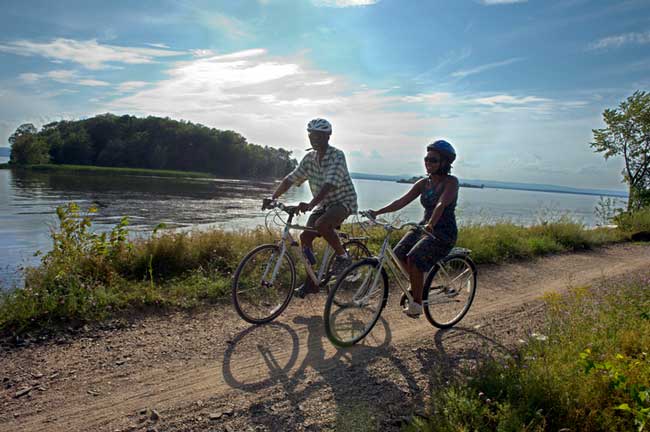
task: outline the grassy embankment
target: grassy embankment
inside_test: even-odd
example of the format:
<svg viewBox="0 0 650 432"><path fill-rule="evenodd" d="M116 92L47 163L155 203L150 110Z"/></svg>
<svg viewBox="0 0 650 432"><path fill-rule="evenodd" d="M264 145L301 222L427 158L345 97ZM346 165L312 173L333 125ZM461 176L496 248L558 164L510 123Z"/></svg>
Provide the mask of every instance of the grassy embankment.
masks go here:
<svg viewBox="0 0 650 432"><path fill-rule="evenodd" d="M0 164L0 169L14 168L19 169L25 169L43 172L60 172L71 173L82 172L104 174L149 176L164 177L207 178L214 178L215 176L209 173L187 171L165 170L134 168L112 167L85 165L64 165L50 164L28 165L22 165Z"/></svg>
<svg viewBox="0 0 650 432"><path fill-rule="evenodd" d="M547 295L548 325L541 334L533 334L519 350L504 358L486 361L473 370L459 371L458 378L450 384L434 392L428 410L431 414L427 419L417 418L402 430L406 432L497 431L647 431L650 426L650 278L646 277L625 285L596 289L588 287L573 288L567 295Z"/></svg>
<svg viewBox="0 0 650 432"><path fill-rule="evenodd" d="M53 250L43 256L40 266L25 270L25 287L0 296L0 333L21 333L33 328L50 327L62 322L79 322L101 319L119 312L147 306L188 308L228 297L232 273L242 256L256 245L273 241L278 238L278 233L270 233L263 229L234 232L216 230L208 232L180 233L154 232L151 238L131 242L126 238L128 222L124 220L109 233L97 234L91 231L92 214L83 212L74 204L58 209L59 226L52 234ZM564 219L528 228L509 223L467 226L460 229L458 245L472 249L476 263L497 263L564 251L582 250L628 239L636 229L650 230L650 210L634 216L624 229L585 229L582 225ZM370 249L376 251L381 243L383 230L372 230L368 242ZM402 234L396 232L392 240L396 242Z"/></svg>

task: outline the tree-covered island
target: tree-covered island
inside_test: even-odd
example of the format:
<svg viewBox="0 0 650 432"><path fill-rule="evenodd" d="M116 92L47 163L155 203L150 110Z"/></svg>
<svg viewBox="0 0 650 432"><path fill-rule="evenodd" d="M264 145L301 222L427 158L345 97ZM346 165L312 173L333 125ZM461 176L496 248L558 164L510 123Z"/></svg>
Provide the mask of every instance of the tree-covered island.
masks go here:
<svg viewBox="0 0 650 432"><path fill-rule="evenodd" d="M211 128L195 123L151 116L143 118L127 115L119 116L108 113L82 120L70 121L63 120L46 124L39 130L29 123L21 125L8 140L11 146L10 165L34 165L43 164L66 165L82 165L108 167L202 172L224 177L239 178L279 178L291 171L297 163L288 150L249 143L245 137L234 131Z"/></svg>

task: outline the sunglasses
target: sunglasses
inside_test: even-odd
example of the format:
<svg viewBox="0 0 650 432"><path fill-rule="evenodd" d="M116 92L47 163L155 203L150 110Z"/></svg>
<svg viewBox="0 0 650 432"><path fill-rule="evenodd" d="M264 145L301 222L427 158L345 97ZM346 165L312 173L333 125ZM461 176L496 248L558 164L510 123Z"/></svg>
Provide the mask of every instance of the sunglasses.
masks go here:
<svg viewBox="0 0 650 432"><path fill-rule="evenodd" d="M440 163L441 161L442 160L436 157L425 157L424 160L426 163L430 163L432 164L436 163Z"/></svg>

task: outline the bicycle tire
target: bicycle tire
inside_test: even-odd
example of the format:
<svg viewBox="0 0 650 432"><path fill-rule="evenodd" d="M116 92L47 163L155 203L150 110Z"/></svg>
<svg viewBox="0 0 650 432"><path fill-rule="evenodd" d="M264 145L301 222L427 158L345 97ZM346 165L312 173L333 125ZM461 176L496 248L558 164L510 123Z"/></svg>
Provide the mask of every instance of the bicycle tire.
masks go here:
<svg viewBox="0 0 650 432"><path fill-rule="evenodd" d="M367 258L352 265L345 270L337 280L336 284L329 293L324 310L324 320L326 335L333 344L340 347L348 347L354 345L367 336L378 320L386 304L389 290L387 273L384 268L378 269L379 263L376 258ZM367 324L360 331L349 338L343 338L336 326L339 314L347 312L361 311L364 307L355 303L354 299L360 293L361 297L381 295L379 304ZM368 290L367 285L359 287L355 290L343 285L360 281L362 285L364 280L373 281L377 271L381 271L381 286L374 293L362 292ZM336 294L342 292L351 297L350 301L335 300ZM354 332L356 323L353 319L343 323L350 326Z"/></svg>
<svg viewBox="0 0 650 432"><path fill-rule="evenodd" d="M477 284L477 274L476 265L469 256L461 254L451 254L439 261L428 274L425 281L423 296L424 313L428 321L434 326L441 329L450 328L462 320L469 310L476 294ZM442 277L446 277L441 270L442 266L447 273L455 275L453 281L443 281ZM462 309L457 312L452 303L463 303ZM448 285L457 281L459 282L453 288ZM450 315L449 319L440 317ZM462 276L465 280L459 280ZM471 273L465 277L467 272Z"/></svg>
<svg viewBox="0 0 650 432"><path fill-rule="evenodd" d="M288 272L289 280L284 280L285 284L270 303L263 294L256 298L253 290L257 289L262 294L271 287L264 285L265 281L258 286L254 285L252 281L243 282L244 277L256 278L257 274L251 274L255 269L249 265L258 254L271 252L271 257L265 260L261 258L260 263L266 262L265 269L272 271L274 265L270 261L275 254L280 255L280 246L273 244L264 244L253 249L241 260L233 276L231 294L234 307L241 318L250 323L258 325L272 321L284 311L292 298L295 286L296 276L295 264L290 254L285 251L284 257L289 269L281 269L277 274L287 276L284 272ZM263 309L259 315L253 315L251 309ZM262 307L256 307L255 303L262 305ZM268 308L263 302L268 302ZM249 295L242 295L249 292Z"/></svg>

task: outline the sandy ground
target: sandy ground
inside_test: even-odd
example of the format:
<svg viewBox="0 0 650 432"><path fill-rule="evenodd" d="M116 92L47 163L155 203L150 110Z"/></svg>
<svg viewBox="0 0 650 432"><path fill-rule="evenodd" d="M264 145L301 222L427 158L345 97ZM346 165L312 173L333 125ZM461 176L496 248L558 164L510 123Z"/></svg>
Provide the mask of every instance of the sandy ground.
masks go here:
<svg viewBox="0 0 650 432"><path fill-rule="evenodd" d="M650 274L650 244L621 244L589 252L559 255L513 264L480 267L477 297L467 317L451 330L436 330L423 318L414 321L400 314L397 293L393 292L378 324L359 346L338 350L325 338L322 324L323 294L294 300L282 316L270 325L255 327L241 321L229 304L198 311L123 319L77 330L50 340L21 347L0 345L0 431L228 431L355 430L355 421L376 430L398 430L401 422L416 410L423 410L429 395L453 375L485 358L506 353L544 323L544 308L540 295L578 285L604 284Z"/></svg>

